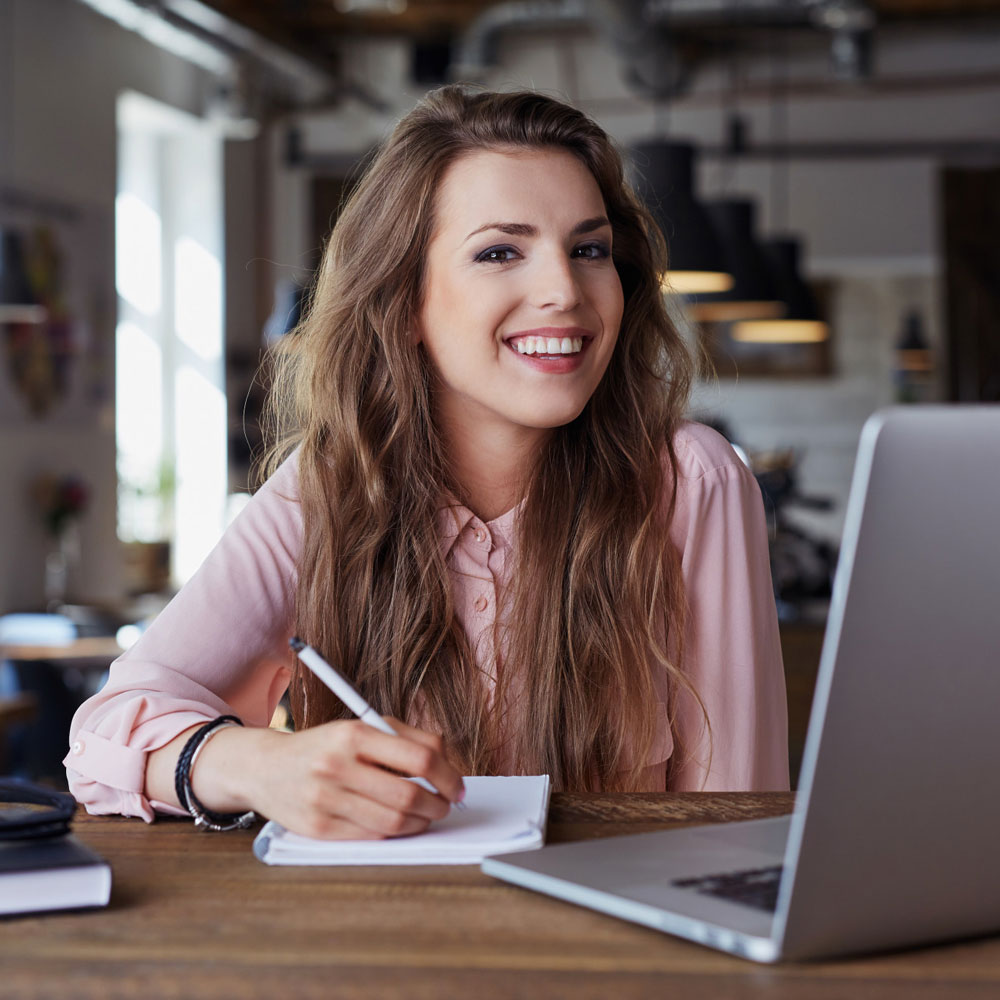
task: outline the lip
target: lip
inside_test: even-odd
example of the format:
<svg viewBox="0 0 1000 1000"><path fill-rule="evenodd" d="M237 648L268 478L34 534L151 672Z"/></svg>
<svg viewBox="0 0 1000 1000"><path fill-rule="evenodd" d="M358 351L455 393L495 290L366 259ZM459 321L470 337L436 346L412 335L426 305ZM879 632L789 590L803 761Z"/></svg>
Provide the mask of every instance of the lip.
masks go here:
<svg viewBox="0 0 1000 1000"><path fill-rule="evenodd" d="M521 365L548 375L565 375L574 372L581 367L591 342L595 339L595 334L583 328L575 327L544 327L519 331L503 337L503 342ZM565 338L569 337L582 339L583 343L580 352L573 354L547 357L523 354L517 351L515 341L528 336L540 337Z"/></svg>

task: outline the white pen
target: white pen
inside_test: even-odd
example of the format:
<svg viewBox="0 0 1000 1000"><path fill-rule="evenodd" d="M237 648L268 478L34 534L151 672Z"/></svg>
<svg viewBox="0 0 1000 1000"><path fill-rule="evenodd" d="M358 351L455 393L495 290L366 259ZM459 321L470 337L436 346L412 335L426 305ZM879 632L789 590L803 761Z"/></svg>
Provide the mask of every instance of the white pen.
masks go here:
<svg viewBox="0 0 1000 1000"><path fill-rule="evenodd" d="M399 735L381 715L374 710L346 679L339 674L317 651L297 637L292 637L289 641L289 645L298 657L347 707L362 722L386 734L395 736ZM432 794L440 795L439 791L428 781L422 777L416 776L411 779ZM457 809L462 810L466 808L463 802L455 802L451 804Z"/></svg>

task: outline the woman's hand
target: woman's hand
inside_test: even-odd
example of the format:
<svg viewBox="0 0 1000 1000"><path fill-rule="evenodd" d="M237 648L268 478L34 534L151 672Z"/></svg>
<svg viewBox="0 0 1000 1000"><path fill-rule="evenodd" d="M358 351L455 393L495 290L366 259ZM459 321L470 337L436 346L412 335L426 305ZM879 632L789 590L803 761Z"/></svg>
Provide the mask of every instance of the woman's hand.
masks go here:
<svg viewBox="0 0 1000 1000"><path fill-rule="evenodd" d="M446 758L441 738L390 718L396 736L387 735L357 720L335 721L290 735L268 730L229 728L215 736L205 747L192 776L193 791L208 808L231 810L232 805L216 806L221 781L245 805L299 834L326 839L375 839L419 833L448 814L451 804L465 795L461 775ZM437 796L402 776L422 776L441 792Z"/></svg>

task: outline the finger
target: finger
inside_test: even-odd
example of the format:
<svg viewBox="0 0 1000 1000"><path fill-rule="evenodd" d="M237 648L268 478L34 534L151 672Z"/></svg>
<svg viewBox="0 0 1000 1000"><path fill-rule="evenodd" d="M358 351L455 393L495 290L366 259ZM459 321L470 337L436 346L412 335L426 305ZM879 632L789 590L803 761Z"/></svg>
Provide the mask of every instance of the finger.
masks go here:
<svg viewBox="0 0 1000 1000"><path fill-rule="evenodd" d="M399 735L420 743L429 747L444 755L445 750L443 740L438 734L414 727L394 718L387 718L386 720L396 732Z"/></svg>
<svg viewBox="0 0 1000 1000"><path fill-rule="evenodd" d="M412 739L402 733L392 737L367 727L367 732L357 732L357 753L360 759L388 768L409 776L422 777L429 781L445 799L451 802L461 801L464 796L464 788L461 775L447 760L440 751L422 741Z"/></svg>
<svg viewBox="0 0 1000 1000"><path fill-rule="evenodd" d="M450 759L443 738L438 734L410 726L396 719L390 719L392 727L398 734L425 745L436 751L450 763L455 766ZM457 771L460 777L462 771Z"/></svg>
<svg viewBox="0 0 1000 1000"><path fill-rule="evenodd" d="M443 796L434 794L413 781L396 775L378 766L358 762L345 769L342 779L343 787L354 793L370 799L391 810L420 818L429 822L445 818L450 812L450 802Z"/></svg>
<svg viewBox="0 0 1000 1000"><path fill-rule="evenodd" d="M386 835L357 823L345 816L312 813L288 818L283 825L292 832L316 839L341 841L346 840L373 841L386 839Z"/></svg>
<svg viewBox="0 0 1000 1000"><path fill-rule="evenodd" d="M359 794L347 789L339 789L336 800L337 819L345 820L366 832L368 838L385 838L411 835L423 832L431 821L425 816L407 813L386 805L363 794ZM405 779L397 779L406 784Z"/></svg>
<svg viewBox="0 0 1000 1000"><path fill-rule="evenodd" d="M439 777L440 784L434 783L450 801L463 801L465 794L465 785L461 770L449 759L443 739L440 735L416 728L394 719L393 726L399 734L425 745L436 751L451 768L458 780L458 787L457 798L444 792L444 789L450 787L448 778Z"/></svg>
<svg viewBox="0 0 1000 1000"><path fill-rule="evenodd" d="M360 826L345 817L320 814L291 817L283 823L291 832L307 837L324 840L377 840L384 839L380 834Z"/></svg>
<svg viewBox="0 0 1000 1000"><path fill-rule="evenodd" d="M398 719L392 718L387 720L391 723L392 727L398 734L428 747L437 752L454 768L454 764L448 757L443 739L436 733L410 726ZM456 772L461 780L462 772L456 768Z"/></svg>

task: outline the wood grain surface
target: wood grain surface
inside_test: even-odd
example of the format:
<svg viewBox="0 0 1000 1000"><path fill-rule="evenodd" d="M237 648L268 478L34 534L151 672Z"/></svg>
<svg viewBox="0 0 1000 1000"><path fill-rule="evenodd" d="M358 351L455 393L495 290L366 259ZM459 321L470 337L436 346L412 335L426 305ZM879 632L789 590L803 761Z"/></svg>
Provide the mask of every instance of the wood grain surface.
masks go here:
<svg viewBox="0 0 1000 1000"><path fill-rule="evenodd" d="M416 998L712 998L779 997L799 1000L1000 997L1000 939L994 938L837 962L763 967L488 878L475 867L367 868L274 868L259 863L251 854L253 831L206 835L184 821L161 820L150 827L137 820L79 815L75 833L111 861L115 877L111 905L105 910L0 920L0 998L240 998L273 997ZM637 832L687 824L780 815L793 808L789 794L688 794L684 795L554 795L548 837L553 842Z"/></svg>
<svg viewBox="0 0 1000 1000"><path fill-rule="evenodd" d="M35 661L42 660L58 664L71 661L84 660L96 660L110 662L122 654L123 650L113 636L77 638L68 643L53 645L25 644L8 644L0 647L3 658L20 661Z"/></svg>

